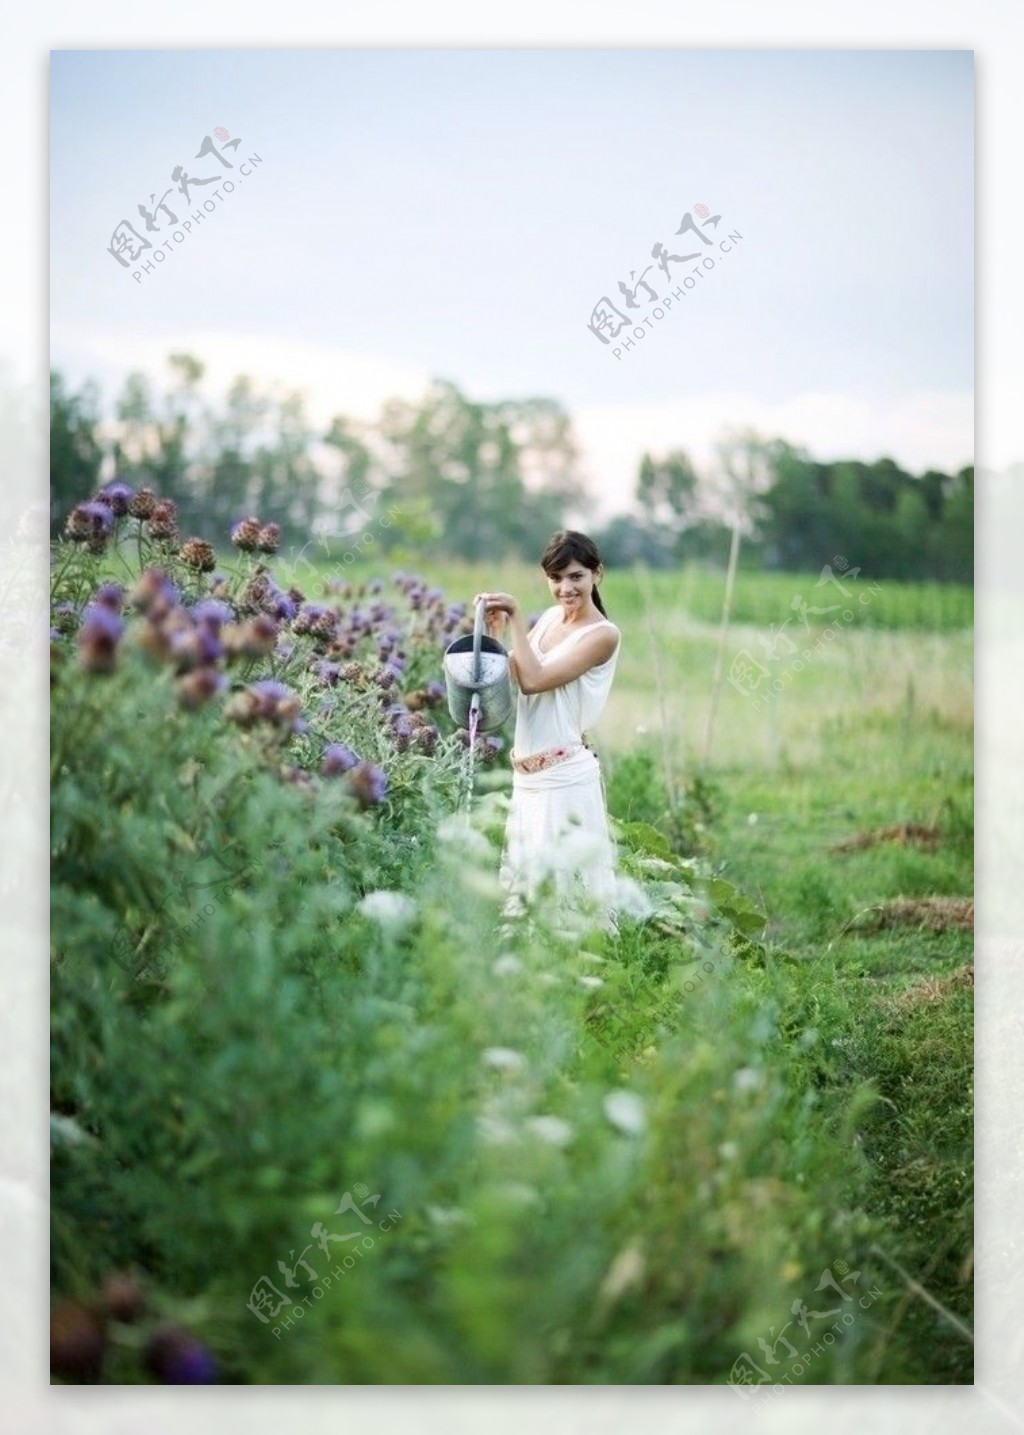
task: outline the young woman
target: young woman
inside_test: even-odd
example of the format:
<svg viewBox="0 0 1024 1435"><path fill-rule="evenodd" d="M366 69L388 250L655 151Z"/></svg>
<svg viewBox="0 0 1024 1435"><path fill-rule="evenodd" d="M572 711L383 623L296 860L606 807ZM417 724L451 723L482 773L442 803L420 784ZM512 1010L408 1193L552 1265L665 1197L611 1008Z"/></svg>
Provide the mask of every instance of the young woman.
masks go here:
<svg viewBox="0 0 1024 1435"><path fill-rule="evenodd" d="M620 650L621 634L607 616L598 590L604 571L597 547L585 534L564 530L553 535L540 559L554 602L529 631L518 601L507 593L477 594L485 603L487 631L510 648L510 673L518 695L513 753L513 790L499 877L509 896L504 915L520 915L545 880L550 878L564 909L595 915L606 930L615 931L615 857L608 827L604 791L597 757L587 743L586 730L599 720L608 698Z"/></svg>

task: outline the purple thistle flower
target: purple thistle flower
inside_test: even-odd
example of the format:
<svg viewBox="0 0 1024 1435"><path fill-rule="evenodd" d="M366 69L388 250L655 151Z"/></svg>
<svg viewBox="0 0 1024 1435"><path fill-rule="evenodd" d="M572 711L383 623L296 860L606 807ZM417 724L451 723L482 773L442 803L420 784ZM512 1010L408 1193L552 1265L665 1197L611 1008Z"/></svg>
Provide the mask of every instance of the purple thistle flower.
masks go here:
<svg viewBox="0 0 1024 1435"><path fill-rule="evenodd" d="M428 682L424 690L428 700L428 705L433 706L439 704L445 700L446 696L446 689L445 684L440 681L435 679Z"/></svg>
<svg viewBox="0 0 1024 1435"><path fill-rule="evenodd" d="M165 571L158 567L148 567L142 571L131 592L130 599L133 606L148 613L153 609L163 612L177 604L180 597L179 589L171 580Z"/></svg>
<svg viewBox="0 0 1024 1435"><path fill-rule="evenodd" d="M349 772L346 779L350 790L363 808L381 804L384 800L388 785L388 775L377 766L364 761L360 763Z"/></svg>
<svg viewBox="0 0 1024 1435"><path fill-rule="evenodd" d="M205 624L201 624L195 629L196 648L200 656L200 665L215 664L219 658L223 656L224 650L217 633L213 628Z"/></svg>
<svg viewBox="0 0 1024 1435"><path fill-rule="evenodd" d="M216 1362L208 1349L186 1330L176 1326L163 1326L153 1333L145 1350L145 1363L150 1372L163 1384L198 1384L217 1383L218 1373Z"/></svg>
<svg viewBox="0 0 1024 1435"><path fill-rule="evenodd" d="M86 607L78 637L81 662L88 671L97 674L108 674L114 671L116 647L125 627L122 619L108 607L91 603Z"/></svg>
<svg viewBox="0 0 1024 1435"><path fill-rule="evenodd" d="M66 536L74 542L103 542L112 530L114 521L112 510L108 505L94 500L78 503L73 509L66 520L65 530Z"/></svg>
<svg viewBox="0 0 1024 1435"><path fill-rule="evenodd" d="M109 506L116 517L123 517L128 513L130 501L136 497L136 489L122 480L114 480L101 488L94 496L96 501Z"/></svg>
<svg viewBox="0 0 1024 1435"><path fill-rule="evenodd" d="M265 606L267 611L279 620L290 621L294 619L298 610L295 600L275 586L269 594Z"/></svg>
<svg viewBox="0 0 1024 1435"><path fill-rule="evenodd" d="M383 691L387 691L395 686L396 678L395 672L389 667L385 666L377 670L372 677L372 681Z"/></svg>
<svg viewBox="0 0 1024 1435"><path fill-rule="evenodd" d="M299 697L284 684L276 680L265 679L256 682L232 697L226 708L226 716L245 728L260 720L269 721L295 733L305 733L309 726L301 716L301 703Z"/></svg>
<svg viewBox="0 0 1024 1435"><path fill-rule="evenodd" d="M106 606L96 603L89 603L83 612L82 631L93 629L98 632L102 632L115 639L119 638L125 626L119 615Z"/></svg>
<svg viewBox="0 0 1024 1435"><path fill-rule="evenodd" d="M122 585L112 582L102 584L93 595L93 602L117 613L121 612L124 601L124 589Z"/></svg>
<svg viewBox="0 0 1024 1435"><path fill-rule="evenodd" d="M230 605L222 600L215 598L206 598L195 604L191 609L192 616L197 622L217 630L221 625L234 621L234 612Z"/></svg>
<svg viewBox="0 0 1024 1435"><path fill-rule="evenodd" d="M305 603L300 607L292 625L296 633L309 633L318 638L329 641L335 637L338 626L338 616L336 612L325 605L313 603Z"/></svg>
<svg viewBox="0 0 1024 1435"><path fill-rule="evenodd" d="M355 752L345 743L333 743L326 747L323 756L322 771L325 776L336 776L344 773L358 766L360 760Z"/></svg>
<svg viewBox="0 0 1024 1435"><path fill-rule="evenodd" d="M398 751L403 752L407 750L414 734L415 728L408 717L398 717L392 724L393 737Z"/></svg>
<svg viewBox="0 0 1024 1435"><path fill-rule="evenodd" d="M323 660L319 660L313 664L313 671L318 681L329 686L335 686L339 680L341 669L339 664Z"/></svg>
<svg viewBox="0 0 1024 1435"><path fill-rule="evenodd" d="M263 679L250 684L250 691L264 702L276 702L281 699L291 696L291 691L288 686L278 680L268 679Z"/></svg>

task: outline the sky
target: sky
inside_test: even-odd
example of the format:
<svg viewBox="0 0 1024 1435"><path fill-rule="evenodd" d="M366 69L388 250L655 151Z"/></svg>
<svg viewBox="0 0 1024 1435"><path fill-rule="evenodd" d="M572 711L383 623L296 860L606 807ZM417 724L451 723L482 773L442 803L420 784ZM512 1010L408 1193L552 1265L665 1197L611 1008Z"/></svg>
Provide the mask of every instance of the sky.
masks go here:
<svg viewBox="0 0 1024 1435"><path fill-rule="evenodd" d="M340 413L373 420L387 397L418 398L432 377L454 381L472 400L555 397L568 409L600 516L629 507L641 453L681 448L707 468L717 440L743 427L806 446L821 459L892 457L913 472L973 462L973 54L966 50L621 50L519 49L60 51L51 52L51 362L75 384L94 377L110 402L129 370L144 368L163 384L169 352L190 351L207 364L207 393L218 398L239 372L304 392L317 425ZM108 249L122 219L163 251L121 265ZM622 332L605 344L588 326L603 300L614 306ZM172 169L215 181L181 194ZM660 243L667 250L670 282L651 251ZM138 215L140 202L153 213L153 232ZM700 231L676 234L687 214ZM198 154L207 135L218 152Z"/></svg>

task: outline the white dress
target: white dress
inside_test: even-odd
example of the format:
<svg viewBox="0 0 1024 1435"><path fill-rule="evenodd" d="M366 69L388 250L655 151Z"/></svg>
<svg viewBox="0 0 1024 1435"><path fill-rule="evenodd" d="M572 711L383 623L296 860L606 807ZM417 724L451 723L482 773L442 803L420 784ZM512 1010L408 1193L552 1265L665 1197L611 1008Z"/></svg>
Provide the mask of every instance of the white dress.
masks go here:
<svg viewBox="0 0 1024 1435"><path fill-rule="evenodd" d="M585 746L574 755L538 772L527 774L513 769L513 789L500 868L500 880L508 895L504 915L520 916L543 883L550 881L563 916L581 915L595 918L606 930L615 931L616 857L608 826L604 790L598 758ZM546 652L541 652L540 639L562 615L557 604L541 615L528 638L542 665L597 626L609 626L620 637L612 657L561 687L531 695L518 692L513 757L522 758L559 746L576 744L601 716L609 694L621 647L621 633L607 618L572 631Z"/></svg>

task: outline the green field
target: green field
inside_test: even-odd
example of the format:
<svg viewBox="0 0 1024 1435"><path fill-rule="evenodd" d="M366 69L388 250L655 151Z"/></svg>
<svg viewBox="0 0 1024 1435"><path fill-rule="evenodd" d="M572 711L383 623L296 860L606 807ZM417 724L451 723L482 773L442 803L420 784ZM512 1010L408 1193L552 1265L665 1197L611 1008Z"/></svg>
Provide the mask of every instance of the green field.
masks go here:
<svg viewBox="0 0 1024 1435"><path fill-rule="evenodd" d="M612 939L567 937L543 922L509 936L496 926L495 859L510 776L503 760L483 767L472 824L452 823L464 785L464 751L446 730L431 758L392 743L371 693L322 685L309 669L308 635L289 659L224 661L225 692L194 708L179 702L156 620L130 619L112 671L97 676L73 662L73 615L54 644L53 1008L55 1144L52 1182L54 1298L82 1312L114 1271L129 1271L146 1293L149 1321L171 1320L201 1342L229 1383L740 1384L747 1357L770 1368L784 1330L794 1346L793 1384L971 1384L973 1376L972 1038L972 605L969 591L885 585L766 702L724 681L706 753L723 576L691 568L681 574L609 573L602 593L625 642L608 710L595 734L625 867L658 906ZM367 1259L280 1336L245 1306L255 1280L293 1261L356 1183L399 1214ZM540 569L467 567L407 554L343 577L355 584L410 569L461 602L483 587L511 590L530 614L550 602ZM793 597L823 606L816 578L739 572L724 667L793 614ZM291 684L311 722L306 732L231 725L245 684L270 672ZM101 1376L64 1361L59 1379L168 1380L162 1361L139 1361L150 1326L112 1321ZM320 767L324 744L343 741L388 771L387 799L357 807ZM185 862L185 884L214 876L217 853L244 873L200 922L164 874ZM108 558L63 554L55 598L79 608L101 577L131 577ZM440 675L439 649L416 641L418 617L402 613L411 663L404 690ZM805 1353L831 1310L851 1320L818 1356ZM117 928L130 933L138 979L109 959ZM276 580L314 594L314 573L274 560ZM207 580L178 570L190 600ZM331 595L342 611L365 600L355 591ZM252 571L242 560L230 601Z"/></svg>

